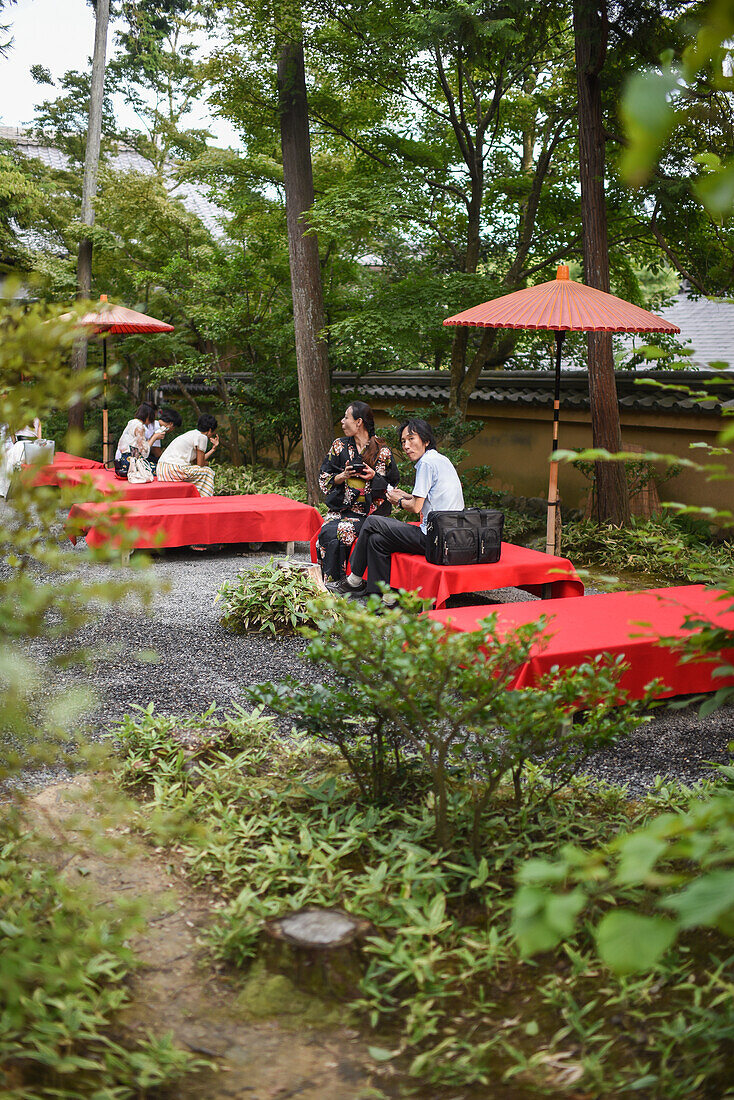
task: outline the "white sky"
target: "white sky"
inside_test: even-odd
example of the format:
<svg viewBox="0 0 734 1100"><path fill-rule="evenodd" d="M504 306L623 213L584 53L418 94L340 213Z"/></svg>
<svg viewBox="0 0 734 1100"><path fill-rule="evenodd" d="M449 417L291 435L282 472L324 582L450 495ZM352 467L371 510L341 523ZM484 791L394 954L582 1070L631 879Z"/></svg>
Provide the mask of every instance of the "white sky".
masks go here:
<svg viewBox="0 0 734 1100"><path fill-rule="evenodd" d="M52 78L57 79L69 70L84 70L90 68L94 44L94 13L85 0L19 0L16 4L5 7L0 15L0 22L11 24L13 45L6 58L0 58L0 125L24 127L32 122L35 104L54 96L54 89L47 85L39 85L34 82L29 71L32 65L39 64L50 70ZM186 121L191 125L203 125L211 129L217 141L227 145L238 145L237 136L227 122L212 119L204 105L202 115ZM134 113L125 113L117 103L118 121L131 128L137 125ZM114 40L114 30L110 27L107 54L109 59Z"/></svg>

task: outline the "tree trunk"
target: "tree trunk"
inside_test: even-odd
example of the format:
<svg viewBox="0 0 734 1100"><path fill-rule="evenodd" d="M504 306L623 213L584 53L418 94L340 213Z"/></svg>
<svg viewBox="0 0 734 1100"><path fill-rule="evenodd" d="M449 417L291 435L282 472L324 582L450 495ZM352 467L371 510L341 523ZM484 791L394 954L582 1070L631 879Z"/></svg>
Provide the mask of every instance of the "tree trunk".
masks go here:
<svg viewBox="0 0 734 1100"><path fill-rule="evenodd" d="M609 266L607 224L604 183L605 159L605 142L602 114L600 76L606 54L607 36L606 0L574 0L573 9L578 94L579 148L585 284L609 293ZM621 450L621 436L611 334L588 333L588 372L593 445L614 452ZM600 521L624 524L630 522L629 498L623 464L610 462L597 463L598 517Z"/></svg>
<svg viewBox="0 0 734 1100"><path fill-rule="evenodd" d="M94 199L96 191L101 139L102 108L104 88L106 48L109 18L110 0L97 0L96 9L95 39L90 94L89 118L86 144L82 194L81 221L84 226L91 227L94 223ZM89 299L91 294L92 240L85 236L79 242L77 272L77 298ZM76 343L73 353L73 370L78 371L85 370L87 361L87 339L81 339ZM70 430L83 431L84 423L84 405L80 401L69 410L68 425Z"/></svg>
<svg viewBox="0 0 734 1100"><path fill-rule="evenodd" d="M333 433L327 346L320 336L325 324L318 244L315 234L309 233L307 214L313 203L314 197L303 49L303 42L289 42L282 48L277 71L283 165L294 319L295 341L305 470L310 504L316 504L320 498L318 471L332 441Z"/></svg>

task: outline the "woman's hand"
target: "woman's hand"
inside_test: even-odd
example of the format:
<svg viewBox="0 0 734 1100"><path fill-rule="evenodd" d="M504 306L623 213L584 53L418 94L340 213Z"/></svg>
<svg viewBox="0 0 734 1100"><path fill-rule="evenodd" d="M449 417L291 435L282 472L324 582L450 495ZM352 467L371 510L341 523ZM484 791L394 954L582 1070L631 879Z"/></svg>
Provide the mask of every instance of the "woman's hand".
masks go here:
<svg viewBox="0 0 734 1100"><path fill-rule="evenodd" d="M217 435L211 437L211 445L210 452L217 448L219 444L219 439Z"/></svg>

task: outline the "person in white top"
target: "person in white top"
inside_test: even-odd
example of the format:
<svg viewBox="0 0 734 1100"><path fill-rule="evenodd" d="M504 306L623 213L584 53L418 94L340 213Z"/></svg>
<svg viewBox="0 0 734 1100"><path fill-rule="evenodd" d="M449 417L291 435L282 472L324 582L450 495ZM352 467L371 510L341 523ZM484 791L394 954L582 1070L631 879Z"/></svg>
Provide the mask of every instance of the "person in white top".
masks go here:
<svg viewBox="0 0 734 1100"><path fill-rule="evenodd" d="M206 463L219 445L216 418L210 414L204 414L198 418L197 429L186 432L172 440L160 456L157 466L157 476L159 481L189 481L194 483L202 496L212 496L214 491L214 472ZM207 450L209 442L212 446Z"/></svg>
<svg viewBox="0 0 734 1100"><path fill-rule="evenodd" d="M152 424L147 425L145 431L145 437L150 446L148 460L155 474L157 464L163 449L163 440L160 435L161 431L168 433L175 429L180 428L182 421L181 415L175 410L169 407L161 407L158 413L158 418L154 420Z"/></svg>
<svg viewBox="0 0 734 1100"><path fill-rule="evenodd" d="M411 494L388 485L387 500L422 518L419 526L413 526L389 517L372 515L365 520L353 549L350 560L351 573L339 583L326 587L343 594L375 593L380 591L380 584L390 584L391 554L398 552L417 555L425 554L427 518L431 511L460 511L464 509L463 491L457 471L447 456L437 451L435 437L430 425L422 418L410 418L400 425L398 433L403 451L415 467L415 481ZM362 580L366 571L368 580Z"/></svg>
<svg viewBox="0 0 734 1100"><path fill-rule="evenodd" d="M115 455L114 465L116 476L122 479L127 479L130 460L133 453L139 457L147 458L150 450L151 443L163 438L165 434L165 429L161 428L146 438L146 428L153 424L155 417L153 407L147 403L142 403L136 411L135 415L126 425L119 439Z"/></svg>

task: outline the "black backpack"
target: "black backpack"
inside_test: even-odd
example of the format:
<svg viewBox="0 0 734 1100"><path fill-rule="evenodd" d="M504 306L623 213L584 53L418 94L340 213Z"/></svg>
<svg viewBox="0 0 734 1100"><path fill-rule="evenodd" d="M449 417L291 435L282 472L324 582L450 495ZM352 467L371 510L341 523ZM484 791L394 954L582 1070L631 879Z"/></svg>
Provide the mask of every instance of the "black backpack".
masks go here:
<svg viewBox="0 0 734 1100"><path fill-rule="evenodd" d="M433 511L428 515L425 554L426 559L429 563L441 565L464 565L484 563L494 563L500 560L504 515L501 511L472 508L461 511Z"/></svg>

